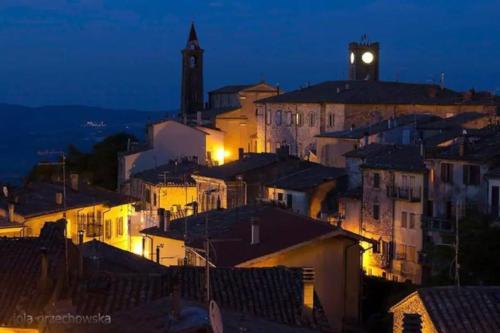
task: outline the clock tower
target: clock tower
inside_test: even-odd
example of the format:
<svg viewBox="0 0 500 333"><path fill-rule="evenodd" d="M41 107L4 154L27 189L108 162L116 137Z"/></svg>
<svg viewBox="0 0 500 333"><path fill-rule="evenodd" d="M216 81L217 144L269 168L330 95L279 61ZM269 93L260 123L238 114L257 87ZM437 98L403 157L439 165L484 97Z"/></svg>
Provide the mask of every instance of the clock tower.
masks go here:
<svg viewBox="0 0 500 333"><path fill-rule="evenodd" d="M369 80L378 81L379 77L379 42L369 42L367 36L363 35L360 42L353 42L349 44L349 80Z"/></svg>
<svg viewBox="0 0 500 333"><path fill-rule="evenodd" d="M203 109L204 102L203 87L203 53L204 51L200 46L195 29L194 24L192 22L186 47L181 51L182 55L182 72L181 95L181 108L180 106L181 115L185 117Z"/></svg>

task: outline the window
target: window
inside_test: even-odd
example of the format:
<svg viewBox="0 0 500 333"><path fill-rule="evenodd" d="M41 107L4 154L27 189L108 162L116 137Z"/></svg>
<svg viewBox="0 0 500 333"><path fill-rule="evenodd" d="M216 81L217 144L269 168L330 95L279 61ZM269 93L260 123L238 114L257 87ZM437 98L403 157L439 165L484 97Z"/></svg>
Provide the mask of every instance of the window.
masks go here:
<svg viewBox="0 0 500 333"><path fill-rule="evenodd" d="M295 116L296 120L296 125L299 127L303 126L303 114L301 112L297 112Z"/></svg>
<svg viewBox="0 0 500 333"><path fill-rule="evenodd" d="M283 193L278 193L278 201L283 201Z"/></svg>
<svg viewBox="0 0 500 333"><path fill-rule="evenodd" d="M312 111L310 114L309 112L309 125L310 127L314 127L315 125L315 115Z"/></svg>
<svg viewBox="0 0 500 333"><path fill-rule="evenodd" d="M335 125L335 114L333 113L329 113L328 116L328 126L333 128Z"/></svg>
<svg viewBox="0 0 500 333"><path fill-rule="evenodd" d="M374 204L376 205L373 205L373 217L375 220L379 220L380 216L380 206L378 204Z"/></svg>
<svg viewBox="0 0 500 333"><path fill-rule="evenodd" d="M464 165L463 168L463 184L466 185L479 185L480 183L480 167L476 165Z"/></svg>
<svg viewBox="0 0 500 333"><path fill-rule="evenodd" d="M286 124L287 126L291 126L292 124L292 114L289 110L287 113L286 111Z"/></svg>
<svg viewBox="0 0 500 333"><path fill-rule="evenodd" d="M111 219L110 221L109 219L105 221L105 233L106 239L111 239L112 235Z"/></svg>
<svg viewBox="0 0 500 333"><path fill-rule="evenodd" d="M271 110L266 110L266 123L267 125L271 125L272 123L272 115Z"/></svg>
<svg viewBox="0 0 500 333"><path fill-rule="evenodd" d="M453 164L447 163L442 163L441 166L441 181L444 183L452 183L453 181Z"/></svg>
<svg viewBox="0 0 500 333"><path fill-rule="evenodd" d="M397 243L396 246L396 252L395 256L397 260L406 260L406 246L402 244Z"/></svg>
<svg viewBox="0 0 500 333"><path fill-rule="evenodd" d="M118 217L120 218L116 218L116 235L119 236L123 236L123 217Z"/></svg>
<svg viewBox="0 0 500 333"><path fill-rule="evenodd" d="M407 228L408 226L408 216L407 212L402 212L401 215L401 227L403 228Z"/></svg>
<svg viewBox="0 0 500 333"><path fill-rule="evenodd" d="M293 202L293 198L292 194L287 194L287 206L288 208L292 208Z"/></svg>
<svg viewBox="0 0 500 333"><path fill-rule="evenodd" d="M196 65L196 57L192 56L189 59L189 64L190 68L194 68Z"/></svg>
<svg viewBox="0 0 500 333"><path fill-rule="evenodd" d="M157 206L157 195L155 192L153 195L153 205L156 206Z"/></svg>
<svg viewBox="0 0 500 333"><path fill-rule="evenodd" d="M422 320L420 315L415 313L404 313L403 318L402 333L421 333L422 331Z"/></svg>
<svg viewBox="0 0 500 333"><path fill-rule="evenodd" d="M380 188L380 174L378 173L374 173L373 176L373 187L376 188Z"/></svg>
<svg viewBox="0 0 500 333"><path fill-rule="evenodd" d="M151 203L151 194L149 188L146 188L144 192L144 198L147 203Z"/></svg>
<svg viewBox="0 0 500 333"><path fill-rule="evenodd" d="M411 262L415 262L417 261L416 254L416 248L413 246L408 246L410 245L406 246L406 259Z"/></svg>
<svg viewBox="0 0 500 333"><path fill-rule="evenodd" d="M279 110L277 112L276 110L276 115L275 120L276 126L280 126L282 121L282 112L283 111Z"/></svg>
<svg viewBox="0 0 500 333"><path fill-rule="evenodd" d="M415 215L414 213L410 213L409 216L409 227L410 229L414 229L415 227Z"/></svg>

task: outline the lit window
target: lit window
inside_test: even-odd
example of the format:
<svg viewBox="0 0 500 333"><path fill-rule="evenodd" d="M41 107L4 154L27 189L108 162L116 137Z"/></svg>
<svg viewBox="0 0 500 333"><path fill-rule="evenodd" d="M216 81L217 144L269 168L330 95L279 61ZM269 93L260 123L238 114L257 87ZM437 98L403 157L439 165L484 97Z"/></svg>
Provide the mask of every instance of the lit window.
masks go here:
<svg viewBox="0 0 500 333"><path fill-rule="evenodd" d="M299 127L303 126L303 114L301 112L297 112L296 115L296 125Z"/></svg>
<svg viewBox="0 0 500 333"><path fill-rule="evenodd" d="M267 125L271 125L272 123L272 114L270 110L267 110L266 113L266 123Z"/></svg>
<svg viewBox="0 0 500 333"><path fill-rule="evenodd" d="M289 110L287 113L286 111L286 122L287 126L291 126L292 124L292 114Z"/></svg>

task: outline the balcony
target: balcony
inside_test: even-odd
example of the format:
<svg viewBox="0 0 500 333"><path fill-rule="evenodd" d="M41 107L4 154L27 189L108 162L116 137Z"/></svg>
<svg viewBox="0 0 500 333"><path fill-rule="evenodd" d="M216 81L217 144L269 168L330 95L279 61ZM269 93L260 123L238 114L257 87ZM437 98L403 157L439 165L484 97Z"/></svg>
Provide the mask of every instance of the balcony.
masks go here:
<svg viewBox="0 0 500 333"><path fill-rule="evenodd" d="M422 195L422 188L420 187L413 187L391 186L387 186L387 196L396 199L407 200L413 202L417 202L421 201Z"/></svg>

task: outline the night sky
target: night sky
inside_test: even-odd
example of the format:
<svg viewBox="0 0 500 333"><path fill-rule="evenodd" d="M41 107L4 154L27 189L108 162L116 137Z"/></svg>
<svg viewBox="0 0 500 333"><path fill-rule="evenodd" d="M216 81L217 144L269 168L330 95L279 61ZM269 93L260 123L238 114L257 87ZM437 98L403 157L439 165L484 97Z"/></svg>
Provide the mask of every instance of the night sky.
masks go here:
<svg viewBox="0 0 500 333"><path fill-rule="evenodd" d="M413 1L342 1L248 0L242 1L210 0L0 0L0 102L29 105L82 104L116 108L135 108L145 110L169 110L178 108L180 88L180 49L185 45L191 21L195 22L201 45L205 50L205 91L227 84L251 83L264 79L287 90L295 89L303 84L343 78L347 77L347 44L366 33L370 39L381 43L381 79L432 83L445 71L447 86L456 89L471 88L500 92L500 1L425 0Z"/></svg>

